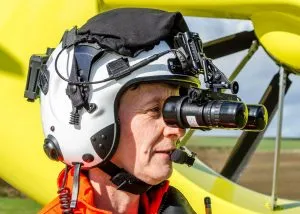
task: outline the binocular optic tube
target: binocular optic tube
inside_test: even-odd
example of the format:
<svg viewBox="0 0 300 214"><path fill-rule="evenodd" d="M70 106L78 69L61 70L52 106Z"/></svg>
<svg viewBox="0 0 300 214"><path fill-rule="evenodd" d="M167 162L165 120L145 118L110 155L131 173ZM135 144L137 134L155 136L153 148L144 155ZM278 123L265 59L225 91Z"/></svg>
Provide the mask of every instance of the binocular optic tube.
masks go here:
<svg viewBox="0 0 300 214"><path fill-rule="evenodd" d="M225 129L238 129L248 131L261 131L265 129L268 121L268 116L266 108L262 105L247 105L239 101L212 100L202 103L201 105L196 103L190 103L187 98L178 96L170 96L165 102L163 108L163 118L167 125L176 125L182 128L203 129L210 129L214 128Z"/></svg>

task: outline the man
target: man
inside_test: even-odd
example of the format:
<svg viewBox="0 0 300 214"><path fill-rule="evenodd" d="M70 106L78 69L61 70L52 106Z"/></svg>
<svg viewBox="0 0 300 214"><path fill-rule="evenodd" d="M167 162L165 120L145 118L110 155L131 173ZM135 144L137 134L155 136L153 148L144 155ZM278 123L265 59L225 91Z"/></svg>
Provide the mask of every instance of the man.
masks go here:
<svg viewBox="0 0 300 214"><path fill-rule="evenodd" d="M39 83L43 126L45 137L44 151L52 159L62 161L68 166L58 177L59 196L39 213L195 213L182 194L168 183L167 179L172 175L172 164L169 156L176 148L176 143L184 134L184 130L174 125L165 123L162 113L163 105L168 97L178 95L181 89L201 86L197 74L183 69L172 70L172 62L182 53L174 49L174 36L181 32L189 31L180 13L172 13L149 9L117 9L95 16L79 29L75 28L65 33L60 44L51 54L46 64L42 66Z"/></svg>

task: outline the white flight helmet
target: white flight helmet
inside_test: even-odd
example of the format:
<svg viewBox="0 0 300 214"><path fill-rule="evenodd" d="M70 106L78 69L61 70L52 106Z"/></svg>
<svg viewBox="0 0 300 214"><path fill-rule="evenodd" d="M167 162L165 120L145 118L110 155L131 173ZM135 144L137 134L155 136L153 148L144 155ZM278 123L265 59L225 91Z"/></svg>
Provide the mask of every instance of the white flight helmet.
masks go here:
<svg viewBox="0 0 300 214"><path fill-rule="evenodd" d="M178 84L190 87L190 86L199 87L200 83L196 75L176 74L169 69L168 63L168 59L175 58L175 54L170 52L125 76L95 84L89 85L89 93L87 102L94 108L90 111L83 108L78 113L77 120L80 121L77 125L70 124L70 113L73 107L71 101L66 92L68 82L61 78L69 79L71 73L74 55L74 46L64 49L61 43L52 53L47 62L47 70L49 73L49 83L47 93L40 93L41 103L41 109L43 129L45 137L44 149L47 155L52 159L59 160L69 165L76 163L81 163L83 168L87 169L98 165L105 161L108 161L116 151L119 141L120 130L118 116L118 109L120 98L124 91L134 84L141 83L158 82ZM108 66L111 62L124 57L112 52L106 52L91 64L89 82L105 80L111 76ZM166 42L162 41L151 50L147 51L143 51L133 58L127 57L130 67L135 64L156 54L170 50L170 48Z"/></svg>

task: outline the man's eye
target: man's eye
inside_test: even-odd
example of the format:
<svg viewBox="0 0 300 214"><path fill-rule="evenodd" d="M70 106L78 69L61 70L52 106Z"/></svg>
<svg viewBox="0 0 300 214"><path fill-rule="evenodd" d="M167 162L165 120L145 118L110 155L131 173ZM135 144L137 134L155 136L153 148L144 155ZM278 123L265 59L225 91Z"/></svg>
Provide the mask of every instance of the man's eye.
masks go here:
<svg viewBox="0 0 300 214"><path fill-rule="evenodd" d="M149 114L154 117L160 117L161 113L161 111L160 107L156 107L152 108L147 111L148 113Z"/></svg>
<svg viewBox="0 0 300 214"><path fill-rule="evenodd" d="M155 112L160 113L160 108L159 107L155 107L149 110L152 112Z"/></svg>

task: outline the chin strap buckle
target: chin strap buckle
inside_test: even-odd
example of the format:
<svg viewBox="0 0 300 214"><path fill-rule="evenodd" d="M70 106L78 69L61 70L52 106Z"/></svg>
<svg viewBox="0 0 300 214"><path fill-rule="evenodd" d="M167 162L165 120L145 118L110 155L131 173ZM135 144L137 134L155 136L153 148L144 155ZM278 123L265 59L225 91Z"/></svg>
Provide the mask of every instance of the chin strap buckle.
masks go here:
<svg viewBox="0 0 300 214"><path fill-rule="evenodd" d="M111 177L111 181L116 185L118 190L126 191L135 194L141 194L145 192L151 188L153 186L144 182L122 169L120 169L121 171L115 175L116 176Z"/></svg>
<svg viewBox="0 0 300 214"><path fill-rule="evenodd" d="M144 193L149 190L152 186L153 185L148 184L137 178L133 175L120 168L111 162L109 161L104 164L103 164L98 167L112 177L109 179L113 182L112 183L116 185L118 190L120 190L128 192L134 194L140 194Z"/></svg>

